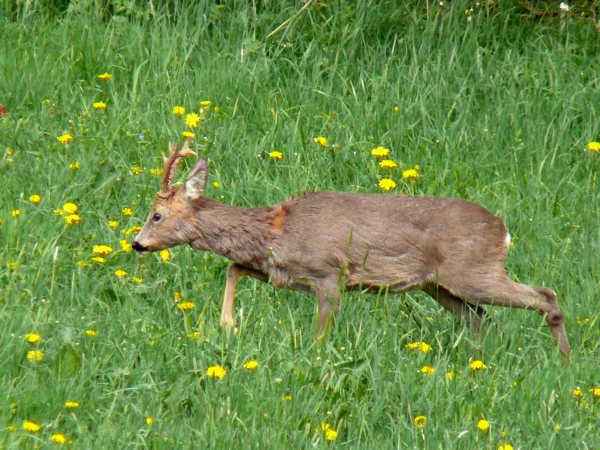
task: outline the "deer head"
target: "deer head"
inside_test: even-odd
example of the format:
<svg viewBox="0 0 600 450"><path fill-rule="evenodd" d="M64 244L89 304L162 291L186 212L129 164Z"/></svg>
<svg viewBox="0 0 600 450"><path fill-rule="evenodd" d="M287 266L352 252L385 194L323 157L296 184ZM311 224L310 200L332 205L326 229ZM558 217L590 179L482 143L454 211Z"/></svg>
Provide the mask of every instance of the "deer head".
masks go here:
<svg viewBox="0 0 600 450"><path fill-rule="evenodd" d="M190 142L189 137L180 151L178 145L169 143L169 157L163 155L164 167L161 191L157 195L149 216L144 226L134 241L133 248L141 252L162 250L180 244L189 242L191 217L199 200L202 196L208 177L208 162L200 157L188 175L184 185L172 185L179 164L182 158L195 154L189 147Z"/></svg>

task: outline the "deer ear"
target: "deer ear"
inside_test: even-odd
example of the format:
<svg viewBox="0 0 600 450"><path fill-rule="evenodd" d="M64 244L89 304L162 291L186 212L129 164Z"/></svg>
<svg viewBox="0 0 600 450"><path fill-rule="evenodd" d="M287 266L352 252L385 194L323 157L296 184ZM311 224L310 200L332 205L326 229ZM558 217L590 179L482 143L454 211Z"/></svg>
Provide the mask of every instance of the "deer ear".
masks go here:
<svg viewBox="0 0 600 450"><path fill-rule="evenodd" d="M189 200L194 200L201 196L205 188L208 177L208 164L206 160L200 157L189 173L184 186L185 191L185 195Z"/></svg>

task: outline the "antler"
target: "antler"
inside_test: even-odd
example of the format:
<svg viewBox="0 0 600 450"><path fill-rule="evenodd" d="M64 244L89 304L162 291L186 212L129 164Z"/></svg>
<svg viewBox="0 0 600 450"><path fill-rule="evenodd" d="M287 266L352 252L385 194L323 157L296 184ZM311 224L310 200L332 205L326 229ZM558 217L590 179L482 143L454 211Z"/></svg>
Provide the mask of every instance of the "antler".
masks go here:
<svg viewBox="0 0 600 450"><path fill-rule="evenodd" d="M187 138L183 147L180 152L178 144L169 143L169 157L167 157L163 154L164 167L162 183L162 192L166 194L170 190L172 181L175 175L178 166L182 158L196 154L189 148L190 140L191 139Z"/></svg>

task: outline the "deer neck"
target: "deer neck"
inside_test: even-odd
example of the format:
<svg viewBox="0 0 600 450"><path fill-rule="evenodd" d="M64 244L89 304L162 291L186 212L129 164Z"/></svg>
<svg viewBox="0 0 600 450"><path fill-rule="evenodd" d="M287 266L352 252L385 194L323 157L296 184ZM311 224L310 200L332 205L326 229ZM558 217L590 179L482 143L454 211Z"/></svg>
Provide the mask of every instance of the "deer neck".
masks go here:
<svg viewBox="0 0 600 450"><path fill-rule="evenodd" d="M193 220L195 237L190 241L190 245L195 249L211 251L226 257L236 263L262 271L266 269L266 265L269 255L269 247L276 231L273 224L278 212L278 207L243 208L221 204L212 199L205 207L199 208Z"/></svg>

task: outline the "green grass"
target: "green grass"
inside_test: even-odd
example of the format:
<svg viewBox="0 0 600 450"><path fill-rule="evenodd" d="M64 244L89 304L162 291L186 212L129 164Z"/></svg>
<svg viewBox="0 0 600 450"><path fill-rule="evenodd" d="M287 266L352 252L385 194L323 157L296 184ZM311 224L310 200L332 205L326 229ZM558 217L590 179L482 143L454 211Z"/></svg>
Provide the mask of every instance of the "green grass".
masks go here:
<svg viewBox="0 0 600 450"><path fill-rule="evenodd" d="M25 8L11 19L0 17L0 101L11 113L0 119L0 324L0 448L48 448L51 434L61 432L73 439L73 448L307 448L331 445L358 448L496 448L505 441L517 448L598 448L600 402L588 390L600 384L599 278L600 218L600 154L586 150L587 142L600 140L600 39L590 22L563 19L526 20L502 2L496 8L476 10L471 21L466 20L467 3L455 2L426 19L419 9L381 2L318 2L267 41L265 37L299 10L300 2L203 4L148 12L147 7L102 17L91 7L51 16ZM179 246L165 262L156 254L140 257L120 249L121 231L143 223L160 181L148 171L161 166L161 152L184 130L183 119L171 114L175 104L197 112L201 99L213 102L193 146L211 162L210 196L241 206L272 204L309 190L378 191L377 180L385 175L369 153L374 146L387 146L401 166L390 175L399 184L395 192L462 197L479 203L506 221L514 242L508 261L510 275L523 282L547 286L557 290L574 352L573 364L562 362L542 317L530 312L489 308L495 324L479 340L425 295L414 293L387 297L355 293L345 294L337 325L323 346L313 342L316 302L310 295L285 291L245 278L237 293L238 335L223 333L218 324L227 260ZM53 212L67 201L79 205L82 223L68 228ZM94 244L107 244L115 249L104 266L89 262ZM419 185L402 182L401 169L420 165ZM187 316L175 307L174 292L197 304ZM205 369L218 363L229 372L220 382L207 378ZM339 432L332 445L316 430L325 421ZM406 343L424 340L434 348L427 354L406 350ZM21 423L29 418L43 425L39 433L24 433ZM474 359L482 359L489 369L472 375L467 364ZM34 348L46 352L41 363L30 362L25 355ZM424 430L415 429L412 419L421 413L429 419ZM43 341L29 346L23 335L37 331ZM66 131L74 136L73 144L62 145L55 139ZM284 161L271 161L266 154L276 148L284 153ZM492 422L489 433L475 428L480 417ZM319 135L327 137L331 148L322 149L312 141ZM250 358L260 362L255 373L241 367ZM432 377L418 372L425 363L437 369ZM106 111L94 111L94 101L107 101ZM44 197L37 207L27 200L33 193ZM75 411L64 408L68 399L81 402ZM106 83L96 79L104 71L115 77ZM129 272L122 280L113 274L118 268ZM125 206L134 209L133 217L122 216ZM580 400L572 396L576 386L584 392ZM199 340L187 338L192 330L201 332ZM81 169L70 171L68 163L78 161ZM99 331L95 338L85 335L87 328ZM118 228L109 228L108 220L119 220Z"/></svg>

